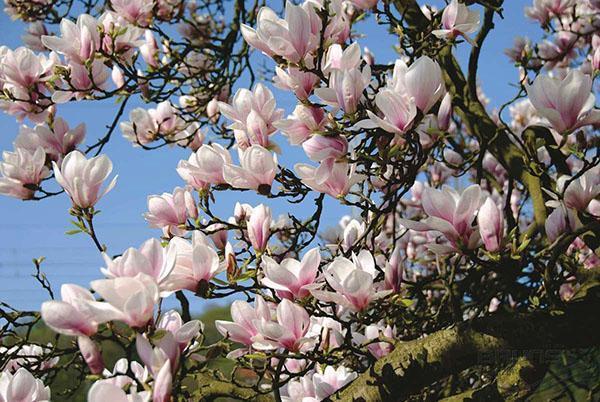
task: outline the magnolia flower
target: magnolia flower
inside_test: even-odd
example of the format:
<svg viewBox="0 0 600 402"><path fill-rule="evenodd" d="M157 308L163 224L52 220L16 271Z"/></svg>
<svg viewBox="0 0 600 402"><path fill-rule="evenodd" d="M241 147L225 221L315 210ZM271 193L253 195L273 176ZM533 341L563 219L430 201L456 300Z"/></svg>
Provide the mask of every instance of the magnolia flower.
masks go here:
<svg viewBox="0 0 600 402"><path fill-rule="evenodd" d="M170 247L164 248L159 240L155 239L149 239L142 244L139 249L133 248L128 248L122 255L112 259L105 253L102 254L107 268L101 268L102 273L108 278L127 277L135 277L137 274L142 273L154 278L157 284L163 293L166 282L175 265L176 257L176 247Z"/></svg>
<svg viewBox="0 0 600 402"><path fill-rule="evenodd" d="M92 374L99 374L103 372L104 368L104 364L101 352L98 346L89 337L85 336L78 336L78 346L81 354L89 369Z"/></svg>
<svg viewBox="0 0 600 402"><path fill-rule="evenodd" d="M549 241L553 243L561 234L573 232L578 226L578 220L573 210L569 209L562 205L560 205L548 216L545 222L545 231Z"/></svg>
<svg viewBox="0 0 600 402"><path fill-rule="evenodd" d="M327 119L323 109L319 107L307 106L300 104L294 108L293 114L284 119L275 122L272 124L288 137L289 141L292 145L300 145L309 138L311 134L316 134L324 130Z"/></svg>
<svg viewBox="0 0 600 402"><path fill-rule="evenodd" d="M52 125L40 124L32 128L22 125L14 143L15 147L26 149L34 153L40 146L52 161L61 161L63 156L76 149L77 146L82 143L85 137L85 124L82 123L70 130L68 123L63 119L57 116L54 120Z"/></svg>
<svg viewBox="0 0 600 402"><path fill-rule="evenodd" d="M476 227L472 227L472 222L475 217L475 213L479 208L481 201L481 188L477 185L472 185L464 190L460 195L453 189L445 186L440 190L425 187L421 197L423 210L429 217L419 222L403 219L398 222L407 228L417 231L440 231L450 243L452 247L438 244L427 245L432 251L441 253L449 252L462 247L469 249L474 249L479 241L479 234Z"/></svg>
<svg viewBox="0 0 600 402"><path fill-rule="evenodd" d="M50 402L50 388L46 386L40 379L36 379L26 368L19 368L14 375L5 371L0 374L0 401L13 402Z"/></svg>
<svg viewBox="0 0 600 402"><path fill-rule="evenodd" d="M102 155L87 159L84 154L78 151L72 151L63 159L60 169L55 161L52 164L56 180L70 196L74 206L84 209L94 206L99 200L103 196L107 193L115 186L117 177L116 175L105 189L101 191L102 184L108 177L112 170L112 163L106 155Z"/></svg>
<svg viewBox="0 0 600 402"><path fill-rule="evenodd" d="M304 164L296 164L294 168L304 184L314 190L320 192L328 194L336 198L344 197L354 185L364 180L364 175L355 173L356 165L350 165L346 162L336 162L331 158L322 162L320 166L317 168Z"/></svg>
<svg viewBox="0 0 600 402"><path fill-rule="evenodd" d="M361 238L366 230L366 225L364 221L360 222L355 219L351 219L346 225L343 229L342 240L341 246L344 251L347 251L351 249L356 241Z"/></svg>
<svg viewBox="0 0 600 402"><path fill-rule="evenodd" d="M132 142L135 146L148 144L155 140L160 136L167 137L171 136L175 137L185 129L185 122L182 120L177 111L169 101L163 101L157 105L155 109L149 109L137 108L131 111L129 117L131 121L120 123L120 128L125 138Z"/></svg>
<svg viewBox="0 0 600 402"><path fill-rule="evenodd" d="M331 74L329 80L329 87L325 88L316 88L315 93L324 103L333 107L342 109L347 114L352 114L356 112L359 103L363 96L363 92L370 82L371 78L371 68L367 65L361 71L357 68L342 70L334 69Z"/></svg>
<svg viewBox="0 0 600 402"><path fill-rule="evenodd" d="M562 17L569 9L575 5L576 1L574 0L533 0L533 7L525 7L525 13L529 18L537 20L544 25L553 17Z"/></svg>
<svg viewBox="0 0 600 402"><path fill-rule="evenodd" d="M373 343L372 341L378 339L382 336L389 339L395 339L395 329L388 325L384 327L381 322L377 324L372 324L365 327L364 334L356 333L353 334L353 339L360 344L368 343L367 348L372 355L377 359L379 359L387 355L394 349L394 345L387 341L377 342Z"/></svg>
<svg viewBox="0 0 600 402"><path fill-rule="evenodd" d="M161 337L153 341L155 346L152 345L145 334L136 334L136 350L142 361L152 375L157 376L164 366L167 364L174 369L178 368L180 357L180 350L178 345L174 338L173 334L169 332L163 332Z"/></svg>
<svg viewBox="0 0 600 402"><path fill-rule="evenodd" d="M198 210L195 204L195 201L189 189L185 188L176 187L172 193L164 193L161 195L152 195L148 197L148 212L144 214L145 219L147 220L151 227L162 228L165 235L182 236L187 232L186 226L188 217L194 219L198 218Z"/></svg>
<svg viewBox="0 0 600 402"><path fill-rule="evenodd" d="M52 77L54 65L58 62L58 58L55 53L51 53L49 57L42 55L37 55L29 49L24 47L20 47L14 50L8 49L2 58L2 64L0 68L1 78L0 82L5 81L5 90L10 84L20 89L28 89L46 81ZM25 99L22 95L15 99Z"/></svg>
<svg viewBox="0 0 600 402"><path fill-rule="evenodd" d="M154 6L154 2L151 0L111 0L110 2L113 10L130 22L142 26L147 26L152 18L152 10Z"/></svg>
<svg viewBox="0 0 600 402"><path fill-rule="evenodd" d="M317 399L325 399L344 386L355 379L359 375L340 365L336 370L332 366L328 366L322 373L318 372L313 375L313 381L315 388Z"/></svg>
<svg viewBox="0 0 600 402"><path fill-rule="evenodd" d="M143 391L138 393L135 387L131 387L128 394L120 387L105 381L95 381L88 392L87 399L88 402L104 402L108 401L113 402L141 402L148 401L150 398L149 391Z"/></svg>
<svg viewBox="0 0 600 402"><path fill-rule="evenodd" d="M240 148L245 149L254 144L267 148L271 146L269 137L277 130L272 123L281 119L283 115L283 109L276 109L276 101L271 91L262 84L258 83L252 91L243 88L238 90L234 96L231 105L224 102L219 102L219 108L221 113L233 122L228 128L233 129L237 144Z"/></svg>
<svg viewBox="0 0 600 402"><path fill-rule="evenodd" d="M201 281L208 282L224 269L220 264L219 258L215 250L210 246L206 237L199 231L192 232L192 239L191 243L185 239L179 238L172 239L170 246L175 248L177 255L174 268L167 279L165 285L166 288L172 291L183 289L187 289L196 293Z"/></svg>
<svg viewBox="0 0 600 402"><path fill-rule="evenodd" d="M157 329L162 329L171 333L173 336L179 347L180 352L183 352L186 347L204 330L204 326L202 322L198 320L192 320L184 323L179 313L175 310L170 310L160 316L161 317L157 325Z"/></svg>
<svg viewBox="0 0 600 402"><path fill-rule="evenodd" d="M479 232L487 251L494 252L500 249L502 240L504 235L504 218L501 210L492 199L491 197L488 197L481 207L477 216L477 220L479 228Z"/></svg>
<svg viewBox="0 0 600 402"><path fill-rule="evenodd" d="M132 64L135 51L143 45L144 41L140 38L145 31L141 28L133 26L121 15L114 12L106 11L98 18L103 30L101 41L102 50L106 53L117 57L127 65ZM113 68L117 66L116 63Z"/></svg>
<svg viewBox="0 0 600 402"><path fill-rule="evenodd" d="M41 52L47 50L41 41L41 37L48 34L45 24L41 21L36 21L31 23L27 26L26 33L20 37L24 43L30 50Z"/></svg>
<svg viewBox="0 0 600 402"><path fill-rule="evenodd" d="M267 248L268 240L270 236L270 228L272 220L272 216L271 209L263 204L261 204L256 207L254 207L247 224L248 237L254 249L258 252L262 252Z"/></svg>
<svg viewBox="0 0 600 402"><path fill-rule="evenodd" d="M153 32L150 30L146 30L144 34L144 43L140 47L140 53L143 59L150 68L159 68L158 57L158 51L159 53L158 45L154 36Z"/></svg>
<svg viewBox="0 0 600 402"><path fill-rule="evenodd" d="M212 184L222 184L226 182L223 176L223 165L232 163L231 157L229 151L217 143L209 145L203 145L185 161L180 161L177 167L177 172L188 184L196 189L200 190L208 188Z"/></svg>
<svg viewBox="0 0 600 402"><path fill-rule="evenodd" d="M98 29L98 21L90 15L86 14L81 14L75 23L64 17L60 22L61 37L55 36L42 36L41 41L47 48L57 52L66 56L72 61L83 64L88 60L93 59L95 52L100 48L100 35Z"/></svg>
<svg viewBox="0 0 600 402"><path fill-rule="evenodd" d="M401 260L400 251L400 247L396 246L392 252L390 259L385 263L384 274L384 289L393 291L393 293L399 293L401 289L402 281L403 283L404 266Z"/></svg>
<svg viewBox="0 0 600 402"><path fill-rule="evenodd" d="M438 64L430 58L426 56L421 56L412 63L409 67L401 60L396 60L392 77L388 80L387 87L392 90L398 95L402 96L406 93L412 97L414 103L419 110L426 114L441 97L444 93L445 89L440 68Z"/></svg>
<svg viewBox="0 0 600 402"><path fill-rule="evenodd" d="M345 49L342 49L341 45L338 44L334 44L329 47L323 62L322 73L328 76L333 69L341 70L348 70L358 68L361 62L361 50L358 42L354 42Z"/></svg>
<svg viewBox="0 0 600 402"><path fill-rule="evenodd" d="M298 63L308 54L318 47L321 25L320 19L315 12L315 6L309 1L300 6L287 1L285 9L285 20L280 19L274 11L267 7L262 7L258 12L256 30L246 25L242 25L241 31L244 38L251 46L270 56L279 56L293 63Z"/></svg>
<svg viewBox="0 0 600 402"><path fill-rule="evenodd" d="M302 144L303 149L309 158L314 161L322 161L328 159L339 159L346 155L348 151L348 142L345 137L339 136L331 136L313 135Z"/></svg>
<svg viewBox="0 0 600 402"><path fill-rule="evenodd" d="M478 11L469 9L466 5L458 2L458 0L452 0L450 4L445 8L442 14L442 29L432 31L433 34L439 38L452 39L460 35L464 36L468 41L472 41L468 35L475 32L479 28L480 22L480 15Z"/></svg>
<svg viewBox="0 0 600 402"><path fill-rule="evenodd" d="M46 156L44 150L40 147L32 152L26 149L17 147L14 152L5 151L2 155L3 159L0 163L0 194L9 196L25 200L30 199L34 196L35 190L44 178L48 176L50 170L45 166Z"/></svg>
<svg viewBox="0 0 600 402"><path fill-rule="evenodd" d="M155 402L168 402L171 400L172 380L172 376L170 363L167 361L159 371L156 376L153 384L152 401Z"/></svg>
<svg viewBox="0 0 600 402"><path fill-rule="evenodd" d="M353 254L353 262L344 257L337 257L328 266L324 273L327 283L333 288L334 292L321 290L312 290L312 294L318 299L325 302L332 302L356 312L366 309L372 301L383 297L389 294L390 290L375 292L374 281L376 275L373 257L368 251L364 250L357 256Z"/></svg>
<svg viewBox="0 0 600 402"><path fill-rule="evenodd" d="M307 100L312 93L314 88L319 84L320 78L315 74L311 72L306 72L294 67L289 67L285 70L280 67L276 67L276 75L273 79L275 86L283 90L293 91L296 97L301 100Z"/></svg>
<svg viewBox="0 0 600 402"><path fill-rule="evenodd" d="M531 85L526 85L528 96L537 113L548 121L552 127L562 134L570 132L582 126L600 123L600 110L594 108L595 97L592 91L592 81L591 77L577 70L571 70L564 79L539 75Z"/></svg>
<svg viewBox="0 0 600 402"><path fill-rule="evenodd" d="M304 337L308 330L310 325L310 319L309 315L304 308L284 298L278 305L276 311L277 322L263 319L256 321L256 325L264 340L253 343L254 347L258 349L272 349L278 347L282 347L290 351L297 352L311 340Z"/></svg>
<svg viewBox="0 0 600 402"><path fill-rule="evenodd" d="M384 89L377 93L375 100L376 105L385 117L381 118L371 111L366 110L370 120L364 120L356 125L361 128L372 128L379 127L388 132L395 134L403 134L412 127L412 124L417 112L416 106L412 99L397 93L389 89Z"/></svg>
<svg viewBox="0 0 600 402"><path fill-rule="evenodd" d="M259 296L257 296L254 307L245 301L235 300L231 305L231 315L233 322L218 320L215 321L216 329L224 336L234 342L240 343L248 347L252 346L254 341L262 338L257 329L257 323L262 320L267 321L271 321L271 313L269 308L265 301Z"/></svg>
<svg viewBox="0 0 600 402"><path fill-rule="evenodd" d="M277 157L266 149L259 145L253 145L244 150L238 148L238 152L241 166L236 166L226 162L223 167L223 176L226 182L235 188L250 189L258 190L260 193L268 192L274 180L277 168Z"/></svg>
<svg viewBox="0 0 600 402"><path fill-rule="evenodd" d="M279 297L290 299L300 299L310 295L310 286L314 283L316 279L321 258L318 248L313 248L305 254L301 261L290 258L286 258L279 264L274 260L267 256L262 256L262 266L264 274L262 281L263 285L275 290Z"/></svg>
<svg viewBox="0 0 600 402"><path fill-rule="evenodd" d="M94 60L91 64L87 65L79 63L75 61L70 61L66 68L68 70L69 86L62 90L55 90L52 96L52 102L59 104L69 102L74 96L76 100L83 100L97 88L102 89L107 89L108 85L107 81L110 75L110 70L99 60Z"/></svg>
<svg viewBox="0 0 600 402"><path fill-rule="evenodd" d="M153 278L145 274L141 273L134 277L122 277L111 279L96 280L91 282L91 288L103 298L106 302L92 304L92 311L106 321L115 320L121 321L132 327L141 328L145 326L153 317L154 308L159 299L159 290Z"/></svg>
<svg viewBox="0 0 600 402"><path fill-rule="evenodd" d="M56 332L70 336L91 336L97 332L97 326L102 323L107 321L104 317L96 316L93 309L90 306L97 303L90 291L74 284L63 284L61 287L61 295L62 301L47 301L42 304L41 309L41 315L46 325Z"/></svg>
<svg viewBox="0 0 600 402"><path fill-rule="evenodd" d="M5 356L4 365L2 371L6 371L12 373L16 372L21 367L28 367L32 370L40 370L44 371L53 367L58 363L60 358L57 356L51 358L52 344L48 343L47 347L40 346L35 344L28 344L16 345L8 348L0 345L0 355Z"/></svg>
<svg viewBox="0 0 600 402"><path fill-rule="evenodd" d="M570 176L561 176L556 183L560 193L564 190L564 196L563 200L565 205L578 211L583 211L587 209L591 201L595 199L600 193L600 167L597 166L591 169L590 169L576 179L573 180ZM551 205L555 206L558 204L554 203ZM565 185L567 186L565 190Z"/></svg>

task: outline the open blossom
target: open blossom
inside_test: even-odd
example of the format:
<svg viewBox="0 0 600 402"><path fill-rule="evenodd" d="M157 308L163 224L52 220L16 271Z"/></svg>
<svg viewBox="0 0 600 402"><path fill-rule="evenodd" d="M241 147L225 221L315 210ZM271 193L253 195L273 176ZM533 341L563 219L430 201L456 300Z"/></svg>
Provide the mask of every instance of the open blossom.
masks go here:
<svg viewBox="0 0 600 402"><path fill-rule="evenodd" d="M256 251L261 252L265 250L267 246L271 231L270 230L272 219L271 209L263 204L261 204L256 207L254 207L247 223L247 228L249 240Z"/></svg>
<svg viewBox="0 0 600 402"><path fill-rule="evenodd" d="M331 366L327 366L322 372L318 372L313 375L313 382L315 387L316 397L319 399L325 399L344 386L357 378L358 374L342 366L340 366L336 369Z"/></svg>
<svg viewBox="0 0 600 402"><path fill-rule="evenodd" d="M24 89L30 89L49 80L52 76L54 67L58 60L57 54L51 53L47 58L44 54L37 55L31 50L25 47L20 47L14 50L8 49L2 58L2 63L0 67L0 76L5 83L5 89L11 90L12 87ZM14 97L18 99L23 99L22 95L18 97Z"/></svg>
<svg viewBox="0 0 600 402"><path fill-rule="evenodd" d="M46 386L40 379L36 379L26 368L20 368L13 374L5 371L0 374L0 401L13 402L46 402L50 401L50 388Z"/></svg>
<svg viewBox="0 0 600 402"><path fill-rule="evenodd" d="M426 56L422 56L417 59L408 67L401 59L395 62L392 78L388 78L387 87L399 95L409 94L417 108L426 114L436 102L441 98L445 91L440 67L435 61Z"/></svg>
<svg viewBox="0 0 600 402"><path fill-rule="evenodd" d="M300 104L295 107L293 114L284 119L274 122L274 126L280 130L284 135L288 137L290 144L295 145L300 145L309 138L311 134L315 134L321 132L324 128L328 120L323 109L319 107L307 106Z"/></svg>
<svg viewBox="0 0 600 402"><path fill-rule="evenodd" d="M106 188L101 191L102 184L108 177L112 170L112 163L106 155L102 155L88 159L80 151L72 151L64 159L60 167L54 162L52 163L55 176L57 181L69 195L74 205L80 208L88 208L94 206L100 198L110 191L116 185L116 175Z"/></svg>
<svg viewBox="0 0 600 402"><path fill-rule="evenodd" d="M545 231L549 241L553 242L562 234L573 232L577 227L579 222L573 210L567 208L563 205L559 205L553 212L549 214L545 222Z"/></svg>
<svg viewBox="0 0 600 402"><path fill-rule="evenodd" d="M120 277L112 279L106 279L96 280L91 282L91 288L103 298L106 302L99 302L90 305L95 316L101 317L106 321L110 321L115 320L123 322L132 327L141 328L145 326L153 317L154 308L159 299L159 290L153 278L145 274L140 273L134 277Z"/></svg>
<svg viewBox="0 0 600 402"><path fill-rule="evenodd" d="M276 311L276 322L264 319L257 320L255 324L259 332L264 338L263 340L258 342L255 339L254 347L258 349L270 349L282 347L290 351L299 351L303 346L312 341L311 339L305 337L310 325L310 317L306 310L302 307L284 298L278 305Z"/></svg>
<svg viewBox="0 0 600 402"><path fill-rule="evenodd" d="M231 341L243 344L248 347L251 347L254 341L262 339L257 328L257 323L263 320L267 321L271 321L271 312L265 301L260 296L256 296L254 307L242 300L235 300L231 305L231 315L233 322L218 320L214 321L217 329L223 336L228 337Z"/></svg>
<svg viewBox="0 0 600 402"><path fill-rule="evenodd" d="M28 367L33 370L46 370L55 366L59 361L59 357L50 357L52 348L52 344L48 343L47 347L40 346L35 344L26 344L9 347L0 346L0 355L8 357L5 361L2 371L13 373L23 366Z"/></svg>
<svg viewBox="0 0 600 402"><path fill-rule="evenodd" d="M334 291L318 290L312 290L313 296L322 301L329 302L333 302L353 311L361 311L367 308L371 302L385 296L391 292L389 290L376 292L374 282L376 274L373 256L368 251L364 250L357 256L353 254L353 261L343 257L337 257L329 264L324 273L327 283L332 287Z"/></svg>
<svg viewBox="0 0 600 402"><path fill-rule="evenodd" d="M102 253L107 268L101 268L102 273L108 278L125 277L135 277L138 273L143 273L155 279L161 291L164 291L164 285L175 265L176 255L176 249L173 247L163 247L158 239L149 239L142 244L138 249L132 247L127 249L122 255L111 259L106 253Z"/></svg>
<svg viewBox="0 0 600 402"><path fill-rule="evenodd" d="M30 49L34 51L45 51L46 49L41 40L41 37L48 34L45 24L41 21L36 21L29 24L25 34L21 36L23 43Z"/></svg>
<svg viewBox="0 0 600 402"><path fill-rule="evenodd" d="M285 70L278 66L276 69L276 75L273 80L276 87L285 90L293 91L296 97L301 100L306 100L312 94L313 90L318 84L320 82L320 78L315 73L303 71L296 67L289 67Z"/></svg>
<svg viewBox="0 0 600 402"><path fill-rule="evenodd" d="M437 231L442 233L452 246L436 244L427 245L431 250L437 252L449 252L461 247L472 249L476 247L480 238L476 227L471 226L481 202L481 188L477 185L471 185L459 195L454 189L444 186L442 190L425 187L421 198L422 202L422 208L429 217L419 222L404 219L400 219L400 223L407 228L417 231Z"/></svg>
<svg viewBox="0 0 600 402"><path fill-rule="evenodd" d="M286 258L279 264L274 260L267 256L262 256L262 265L264 273L263 284L272 289L281 297L291 299L299 299L310 295L309 285L312 285L316 279L321 258L318 248L313 248L305 254L301 261L290 258Z"/></svg>
<svg viewBox="0 0 600 402"><path fill-rule="evenodd" d="M154 2L151 0L111 0L110 2L113 10L130 22L142 26L147 26L152 17L152 10L154 6Z"/></svg>
<svg viewBox="0 0 600 402"><path fill-rule="evenodd" d="M217 143L209 145L203 145L194 153L192 153L187 161L184 160L180 161L177 167L177 171L182 178L186 181L186 183L199 190L208 188L210 185L226 183L223 174L223 167L226 163L231 164L232 162L229 151Z"/></svg>
<svg viewBox="0 0 600 402"><path fill-rule="evenodd" d="M83 122L71 130L64 118L56 117L51 126L44 124L39 124L32 128L22 125L14 143L15 147L27 149L32 152L36 151L38 147L41 147L49 158L54 161L61 161L64 156L76 149L77 146L82 143L85 137L85 125Z"/></svg>
<svg viewBox="0 0 600 402"><path fill-rule="evenodd" d="M169 101L163 101L157 105L157 107L146 110L142 108L136 108L130 112L130 122L123 122L119 124L124 137L135 144L147 144L157 139L158 135L163 137L175 136L185 129L185 123L178 114L177 111Z"/></svg>
<svg viewBox="0 0 600 402"><path fill-rule="evenodd" d="M198 216L198 211L192 194L188 188L176 187L172 193L164 193L161 195L152 195L148 197L148 211L144 216L149 223L151 227L162 228L165 235L182 236L188 231L185 228L188 218L196 219Z"/></svg>
<svg viewBox="0 0 600 402"><path fill-rule="evenodd" d="M141 47L144 43L141 37L144 31L142 28L136 27L127 22L123 16L117 13L106 11L100 16L99 21L103 30L103 34L101 37L101 49L108 54L116 56L121 60L127 64L131 63L137 49Z"/></svg>
<svg viewBox="0 0 600 402"><path fill-rule="evenodd" d="M478 213L477 220L481 237L486 249L491 252L499 251L504 234L504 219L502 211L490 197L488 197L481 207Z"/></svg>
<svg viewBox="0 0 600 402"><path fill-rule="evenodd" d="M241 167L226 162L223 167L223 176L226 182L235 188L250 189L258 190L260 192L269 191L275 177L277 169L277 157L262 146L258 145L253 145L244 150L240 148L238 150L239 158Z"/></svg>
<svg viewBox="0 0 600 402"><path fill-rule="evenodd" d="M104 318L96 315L89 305L97 303L90 291L74 284L63 284L61 287L61 295L62 301L47 301L42 304L41 309L41 315L46 325L55 331L62 334L72 336L90 336L96 333L98 325L106 321Z"/></svg>
<svg viewBox="0 0 600 402"><path fill-rule="evenodd" d="M525 13L529 18L534 19L543 24L547 23L551 18L563 16L568 10L576 4L576 0L533 0L533 7L525 7Z"/></svg>
<svg viewBox="0 0 600 402"><path fill-rule="evenodd" d="M395 134L400 134L404 133L412 127L412 124L417 112L415 104L411 98L397 93L389 89L384 89L377 93L375 100L376 105L385 117L381 118L371 111L367 111L370 120L364 120L359 123L360 127L367 128L372 128L379 127L388 132Z"/></svg>
<svg viewBox="0 0 600 402"><path fill-rule="evenodd" d="M357 111L358 105L363 97L363 92L370 82L371 78L371 68L367 65L361 71L357 68L347 69L342 70L334 69L331 74L329 80L329 87L325 88L319 88L315 90L315 94L326 104L336 108L342 109L347 114L352 114Z"/></svg>
<svg viewBox="0 0 600 402"><path fill-rule="evenodd" d="M170 246L175 248L177 255L174 267L167 280L165 286L169 290L173 291L185 289L196 292L201 282L208 282L226 267L220 264L219 257L214 249L210 246L207 238L199 231L192 232L192 239L191 243L187 240L180 238L175 238L171 240Z"/></svg>
<svg viewBox="0 0 600 402"><path fill-rule="evenodd" d="M600 193L600 167L597 166L591 169L590 169L574 180L568 176L561 176L556 183L560 193L564 190L564 203L567 207L575 209L577 211L583 211L587 209L590 204ZM558 206L554 201L553 206Z"/></svg>
<svg viewBox="0 0 600 402"><path fill-rule="evenodd" d="M254 144L267 148L271 147L270 137L276 130L274 122L281 119L283 115L283 109L276 109L276 101L271 91L265 85L258 83L252 91L244 88L238 90L234 96L231 105L224 102L219 102L219 108L221 113L230 120L234 122L228 127L233 130L237 143L240 148L245 149Z"/></svg>
<svg viewBox="0 0 600 402"><path fill-rule="evenodd" d="M107 401L116 402L141 402L150 400L150 396L148 391L143 391L138 393L135 387L131 387L128 394L119 386L106 381L95 381L88 391L87 400L89 402L103 402Z"/></svg>
<svg viewBox="0 0 600 402"><path fill-rule="evenodd" d="M466 5L458 2L458 0L452 0L450 4L445 8L442 14L442 29L432 31L432 33L440 38L452 39L459 35L463 36L470 41L468 34L474 33L479 28L480 22L480 15L478 11L469 9Z"/></svg>
<svg viewBox="0 0 600 402"><path fill-rule="evenodd" d="M110 76L110 70L99 60L94 60L89 66L72 61L65 66L68 71L68 86L61 90L55 90L52 96L52 101L58 104L64 103L70 101L73 97L77 100L84 99L97 88L102 89L107 89L108 85L108 79Z"/></svg>
<svg viewBox="0 0 600 402"><path fill-rule="evenodd" d="M33 152L23 148L16 148L14 152L5 151L2 155L3 159L0 163L0 194L9 196L25 200L34 197L35 189L49 173L49 169L45 166L46 156L42 148L38 148Z"/></svg>
<svg viewBox="0 0 600 402"><path fill-rule="evenodd" d="M301 5L295 5L287 0L285 10L285 19L280 19L274 11L267 7L262 7L257 16L256 30L244 24L241 30L243 36L247 43L269 56L279 56L293 63L298 63L308 54L316 49L319 45L321 22L315 10L315 4L311 2L305 2Z"/></svg>
<svg viewBox="0 0 600 402"><path fill-rule="evenodd" d="M562 134L569 132L583 126L600 123L600 110L594 108L595 96L592 91L592 81L591 77L577 70L571 70L564 79L539 75L531 85L526 85L527 93L532 104L540 116L545 118L555 130Z"/></svg>
<svg viewBox="0 0 600 402"><path fill-rule="evenodd" d="M344 197L350 190L352 186L364 180L364 175L355 173L356 165L350 165L346 162L336 162L332 157L322 162L318 168L305 164L296 164L294 168L304 184L316 191L328 194L335 198Z"/></svg>
<svg viewBox="0 0 600 402"><path fill-rule="evenodd" d="M160 316L161 317L157 325L157 329L162 329L171 333L173 336L179 347L180 352L183 352L186 347L204 330L204 324L198 320L192 320L184 323L179 313L175 310L170 310Z"/></svg>
<svg viewBox="0 0 600 402"><path fill-rule="evenodd" d="M367 348L372 355L377 359L379 359L387 355L394 349L394 345L387 341L378 342L372 343L372 341L383 337L394 340L396 331L395 329L388 325L384 327L381 322L377 324L372 324L365 327L364 334L356 333L353 334L353 339L360 344L368 343Z"/></svg>
<svg viewBox="0 0 600 402"><path fill-rule="evenodd" d="M81 14L78 18L76 23L66 18L62 19L60 24L61 36L41 36L42 43L49 49L66 56L72 61L81 64L93 58L95 53L100 47L100 37L98 29L99 23L95 18L87 14Z"/></svg>

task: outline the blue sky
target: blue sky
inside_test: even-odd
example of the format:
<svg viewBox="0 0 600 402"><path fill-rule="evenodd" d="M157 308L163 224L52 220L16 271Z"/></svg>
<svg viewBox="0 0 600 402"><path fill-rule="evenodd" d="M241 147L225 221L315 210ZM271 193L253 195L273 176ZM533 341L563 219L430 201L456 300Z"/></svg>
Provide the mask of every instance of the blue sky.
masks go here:
<svg viewBox="0 0 600 402"><path fill-rule="evenodd" d="M99 269L104 263L89 238L83 235L67 236L65 231L70 229L68 209L71 203L66 195L62 195L37 202L25 202L0 196L0 299L22 309L37 309L47 296L30 276L33 271L32 257L46 256L43 267L56 291L62 282L76 283L87 286L90 281L101 277ZM148 227L142 216L146 209L147 195L169 192L175 187L184 184L175 170L178 160L189 157L189 152L178 148L165 148L155 151L145 151L134 148L117 131L104 151L113 161L115 174L119 175L117 185L97 206L103 212L97 217L96 228L101 241L107 245L110 254L118 254L131 246L137 246L146 239L160 235L159 231ZM497 21L495 29L481 52L480 77L485 92L495 106L511 98L515 91L509 84L517 80L517 72L502 51L511 46L516 35L523 35L535 38L540 35L539 27L523 17L523 9L532 1L512 0L506 2L505 19ZM111 122L116 109L111 102L79 102L61 106L58 113L73 127L83 121L87 127L86 143L91 143L105 133L105 126ZM359 41L374 52L378 63L395 60L393 37L371 24L361 24L356 27L367 36ZM12 48L20 46L24 25L10 20L4 13L0 11L0 26L3 32L0 43ZM221 196L215 210L225 217L231 215L236 200L254 204L269 201L248 193L231 192ZM18 131L18 125L11 116L0 114L0 150L12 150L12 143ZM302 154L285 146L287 141L280 134L276 134L276 141L283 146L284 154L280 159L288 168L301 159ZM331 198L326 205L325 222L332 226L347 211ZM274 91L280 106L290 113L294 105L293 98L280 91ZM275 215L296 210L297 206L275 203ZM469 45L463 44L458 53L462 60ZM140 104L131 103L124 116L125 121L130 110ZM197 312L202 304L195 304L194 308Z"/></svg>

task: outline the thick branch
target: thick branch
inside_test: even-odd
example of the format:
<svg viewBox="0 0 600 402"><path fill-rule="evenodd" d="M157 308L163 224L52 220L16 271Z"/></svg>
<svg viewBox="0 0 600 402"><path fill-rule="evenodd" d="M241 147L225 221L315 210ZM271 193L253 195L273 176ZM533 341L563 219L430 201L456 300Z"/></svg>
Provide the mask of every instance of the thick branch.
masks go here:
<svg viewBox="0 0 600 402"><path fill-rule="evenodd" d="M421 339L398 343L392 353L378 361L371 370L362 374L351 384L332 398L332 400L369 402L391 400L400 400L437 380L478 364L498 363L502 357L529 353L598 345L599 341L596 335L599 323L590 321L600 306L598 299L595 295L591 302L574 304L563 314L555 316L544 312L525 314L498 314L442 330Z"/></svg>

